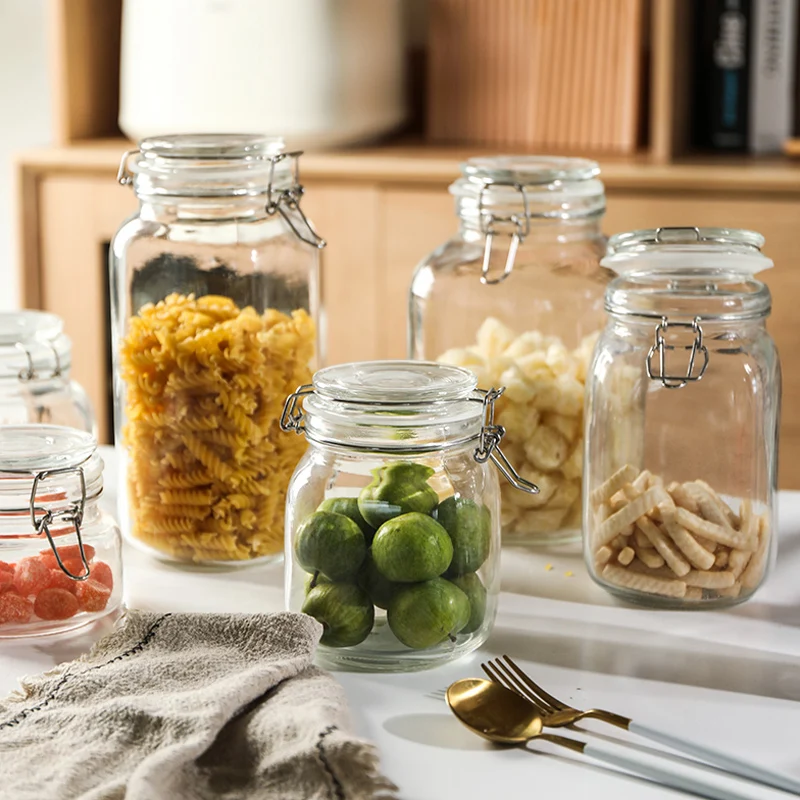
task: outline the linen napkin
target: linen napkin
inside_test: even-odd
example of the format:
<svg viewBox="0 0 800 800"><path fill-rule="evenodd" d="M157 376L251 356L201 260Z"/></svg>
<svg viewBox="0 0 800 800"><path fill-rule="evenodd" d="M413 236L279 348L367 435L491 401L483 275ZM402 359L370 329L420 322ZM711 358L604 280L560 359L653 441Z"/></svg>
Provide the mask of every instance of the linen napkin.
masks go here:
<svg viewBox="0 0 800 800"><path fill-rule="evenodd" d="M344 692L332 676L310 664L322 629L311 617L290 613L260 615L163 614L129 611L120 627L102 640L84 657L22 682L22 690L0 702L0 796L15 800L259 800L264 797L285 800L394 800L396 787L380 774L375 747L349 734Z"/></svg>

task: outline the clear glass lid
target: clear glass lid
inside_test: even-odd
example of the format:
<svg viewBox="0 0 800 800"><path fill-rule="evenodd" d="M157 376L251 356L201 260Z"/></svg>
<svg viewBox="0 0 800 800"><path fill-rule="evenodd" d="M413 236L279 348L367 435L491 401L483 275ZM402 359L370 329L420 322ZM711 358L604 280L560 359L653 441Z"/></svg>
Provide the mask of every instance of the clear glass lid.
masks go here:
<svg viewBox="0 0 800 800"><path fill-rule="evenodd" d="M601 171L597 163L586 159L545 156L506 156L472 158L461 164L462 176L450 186L450 191L458 200L458 212L463 217L479 214L488 208L497 213L518 210L530 217L553 217L565 219L601 214L605 209L604 185L597 177Z"/></svg>
<svg viewBox="0 0 800 800"><path fill-rule="evenodd" d="M283 138L260 135L219 133L221 134L181 134L148 138L141 141L138 150L124 154L118 178L124 183L132 182L138 195L200 196L227 196L256 195L266 193L271 183L273 189L284 189L296 183L295 168L295 154L286 153Z"/></svg>
<svg viewBox="0 0 800 800"><path fill-rule="evenodd" d="M690 227L686 228L662 228L619 234L610 238L606 257L600 263L619 273L606 289L606 309L612 313L658 317L669 315L680 318L729 319L753 319L766 316L771 309L771 296L766 285L752 276L756 273L772 266L773 262L760 252L765 238L754 231Z"/></svg>
<svg viewBox="0 0 800 800"><path fill-rule="evenodd" d="M11 378L23 380L47 379L69 369L71 365L71 341L63 331L63 321L54 314L32 310L24 310L16 312L0 312L0 379Z"/></svg>

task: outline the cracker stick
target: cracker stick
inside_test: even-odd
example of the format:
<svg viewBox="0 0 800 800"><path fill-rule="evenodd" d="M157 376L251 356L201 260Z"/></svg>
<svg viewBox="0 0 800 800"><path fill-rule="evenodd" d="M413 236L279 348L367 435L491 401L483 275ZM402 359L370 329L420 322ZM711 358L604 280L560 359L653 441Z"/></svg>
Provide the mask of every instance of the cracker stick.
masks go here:
<svg viewBox="0 0 800 800"><path fill-rule="evenodd" d="M734 598L738 597L741 591L741 585L738 581L731 586L724 588L717 589L717 594L722 597L729 597Z"/></svg>
<svg viewBox="0 0 800 800"><path fill-rule="evenodd" d="M631 547L627 546L619 552L617 559L619 563L625 566L629 565L633 560L635 556L634 550Z"/></svg>
<svg viewBox="0 0 800 800"><path fill-rule="evenodd" d="M618 511L631 501L621 489L608 501L608 503L612 513L616 513Z"/></svg>
<svg viewBox="0 0 800 800"><path fill-rule="evenodd" d="M602 577L611 583L624 588L678 598L684 597L686 592L686 585L683 581L659 579L631 572L627 569L608 563L603 570Z"/></svg>
<svg viewBox="0 0 800 800"><path fill-rule="evenodd" d="M698 478L694 483L705 490L711 497L725 516L730 526L735 529L739 528L740 521L739 517L714 489L708 483Z"/></svg>
<svg viewBox="0 0 800 800"><path fill-rule="evenodd" d="M677 580L675 573L667 566L652 569L647 566L637 558L627 567L628 571L638 574L665 580Z"/></svg>
<svg viewBox="0 0 800 800"><path fill-rule="evenodd" d="M687 586L686 593L684 599L691 600L703 600L703 589L699 587L691 586Z"/></svg>
<svg viewBox="0 0 800 800"><path fill-rule="evenodd" d="M698 513L699 507L695 500L681 483L673 482L666 488L676 505L687 509L693 513Z"/></svg>
<svg viewBox="0 0 800 800"><path fill-rule="evenodd" d="M661 476L650 474L648 481L648 488L652 488L656 486L663 487L664 483L663 479Z"/></svg>
<svg viewBox="0 0 800 800"><path fill-rule="evenodd" d="M730 550L719 550L716 554L714 562L714 567L721 569L727 567L729 562L729 558Z"/></svg>
<svg viewBox="0 0 800 800"><path fill-rule="evenodd" d="M682 556L671 541L654 522L645 516L636 521L637 526L645 535L676 576L681 577L690 571L690 565Z"/></svg>
<svg viewBox="0 0 800 800"><path fill-rule="evenodd" d="M664 566L665 562L664 558L650 546L647 548L634 548L636 557L646 565L649 569L657 569Z"/></svg>
<svg viewBox="0 0 800 800"><path fill-rule="evenodd" d="M625 496L629 502L633 501L643 494L644 490L640 490L636 488L633 484L627 484L622 487L621 491Z"/></svg>
<svg viewBox="0 0 800 800"><path fill-rule="evenodd" d="M650 482L652 478L652 474L647 470L643 470L639 475L632 483L632 487L640 494L644 492L648 488L650 488Z"/></svg>
<svg viewBox="0 0 800 800"><path fill-rule="evenodd" d="M615 473L606 481L590 493L590 500L592 505L596 506L603 502L608 500L624 485L633 481L637 475L636 470L632 465L628 464L623 467Z"/></svg>
<svg viewBox="0 0 800 800"><path fill-rule="evenodd" d="M666 499L672 502L665 490L659 486L648 490L638 498L613 514L597 528L596 542L601 546L607 544L628 526Z"/></svg>
<svg viewBox="0 0 800 800"><path fill-rule="evenodd" d="M693 498L696 502L699 508L699 515L708 521L730 531L734 530L727 517L723 512L722 507L722 502L712 489L710 493L706 488L709 484L704 484L699 481L685 484L684 488ZM718 498L718 502L714 498Z"/></svg>
<svg viewBox="0 0 800 800"><path fill-rule="evenodd" d="M651 549L654 547L650 541L638 527L634 530L634 540L637 547L641 549Z"/></svg>
<svg viewBox="0 0 800 800"><path fill-rule="evenodd" d="M690 532L704 537L733 548L753 551L757 544L741 532L719 526L695 515L683 508L677 507L675 514L676 521Z"/></svg>
<svg viewBox="0 0 800 800"><path fill-rule="evenodd" d="M674 514L664 514L664 526L668 534L690 563L698 569L709 570L714 564L714 555L700 546L691 534L675 520Z"/></svg>
<svg viewBox="0 0 800 800"><path fill-rule="evenodd" d="M715 553L717 549L720 545L713 541L704 537L695 535L695 539L700 546L707 550L711 553Z"/></svg>
<svg viewBox="0 0 800 800"><path fill-rule="evenodd" d="M594 559L597 566L600 567L604 565L609 561L613 554L612 550L607 546L605 546L598 549L594 554Z"/></svg>
<svg viewBox="0 0 800 800"><path fill-rule="evenodd" d="M749 539L755 539L758 529L758 522L753 512L752 501L748 498L743 498L740 505L740 526L739 530L741 535Z"/></svg>
<svg viewBox="0 0 800 800"><path fill-rule="evenodd" d="M728 571L724 571L714 572L698 570L691 570L683 579L688 586L698 587L712 589L728 588L734 585L735 578L732 572Z"/></svg>
<svg viewBox="0 0 800 800"><path fill-rule="evenodd" d="M739 550L731 550L730 552L728 565L729 569L733 572L734 576L738 579L748 564L752 555L750 552Z"/></svg>
<svg viewBox="0 0 800 800"><path fill-rule="evenodd" d="M769 552L770 535L766 523L766 517L758 517L759 540L758 548L751 558L747 566L741 575L741 583L743 588L748 589L755 589L759 584L763 576Z"/></svg>
<svg viewBox="0 0 800 800"><path fill-rule="evenodd" d="M620 551L625 548L628 544L628 538L624 532L615 537L608 545L612 550Z"/></svg>

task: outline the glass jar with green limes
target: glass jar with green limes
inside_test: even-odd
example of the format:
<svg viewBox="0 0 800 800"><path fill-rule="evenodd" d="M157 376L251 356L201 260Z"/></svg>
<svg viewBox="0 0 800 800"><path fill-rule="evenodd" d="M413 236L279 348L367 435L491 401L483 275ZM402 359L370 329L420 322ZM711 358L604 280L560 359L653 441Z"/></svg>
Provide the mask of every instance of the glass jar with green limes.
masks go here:
<svg viewBox="0 0 800 800"><path fill-rule="evenodd" d="M286 504L287 608L314 616L324 627L319 658L328 665L370 670L408 670L433 666L469 652L486 640L494 621L499 583L500 501L496 466L519 490L535 493L538 489L520 478L498 448L504 429L494 424L494 402L503 389L478 390L475 376L467 369L429 362L376 361L340 365L317 371L311 385L301 387L286 400L281 427L305 435L310 445L292 477Z"/></svg>

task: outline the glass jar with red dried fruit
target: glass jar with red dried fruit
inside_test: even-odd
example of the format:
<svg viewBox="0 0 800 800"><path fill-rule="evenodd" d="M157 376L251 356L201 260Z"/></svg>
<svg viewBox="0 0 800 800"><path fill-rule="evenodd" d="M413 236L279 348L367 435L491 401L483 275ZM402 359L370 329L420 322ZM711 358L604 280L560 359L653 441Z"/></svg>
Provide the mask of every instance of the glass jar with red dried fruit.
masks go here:
<svg viewBox="0 0 800 800"><path fill-rule="evenodd" d="M92 435L70 428L47 425L0 426L0 638L48 634L76 628L118 610L122 599L121 538L115 521L99 507L98 500L103 488L103 464Z"/></svg>

